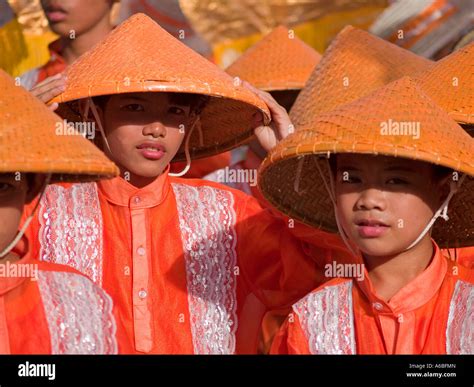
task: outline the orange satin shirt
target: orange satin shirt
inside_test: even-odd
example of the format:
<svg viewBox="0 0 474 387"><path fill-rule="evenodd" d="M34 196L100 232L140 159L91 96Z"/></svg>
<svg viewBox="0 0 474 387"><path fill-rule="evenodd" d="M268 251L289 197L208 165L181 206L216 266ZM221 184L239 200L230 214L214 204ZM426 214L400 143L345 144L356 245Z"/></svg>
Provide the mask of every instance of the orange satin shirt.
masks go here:
<svg viewBox="0 0 474 387"><path fill-rule="evenodd" d="M436 246L434 257L427 269L400 290L387 303L378 298L365 271L365 279L361 281L338 278L328 282L293 305L293 309L274 341L271 353L276 354L444 354L474 353L474 343L472 339L474 304L474 272L445 258Z"/></svg>
<svg viewBox="0 0 474 387"><path fill-rule="evenodd" d="M10 264L0 261L2 267L0 278L0 354L113 354L118 352L118 341L116 335L116 324L113 316L112 301L108 295L84 276L69 267L34 260L27 254L17 262Z"/></svg>
<svg viewBox="0 0 474 387"><path fill-rule="evenodd" d="M120 347L138 353L255 353L262 318L267 309L289 306L321 282L322 271L318 267L318 258L347 254L334 236L275 216L270 210L261 208L255 199L239 191L208 181L170 177L166 172L148 186L138 189L120 177L97 183L50 185L42 200L36 217L28 230L28 237L40 259L69 265L85 274L109 293L117 311L117 325L124 327L127 339Z"/></svg>

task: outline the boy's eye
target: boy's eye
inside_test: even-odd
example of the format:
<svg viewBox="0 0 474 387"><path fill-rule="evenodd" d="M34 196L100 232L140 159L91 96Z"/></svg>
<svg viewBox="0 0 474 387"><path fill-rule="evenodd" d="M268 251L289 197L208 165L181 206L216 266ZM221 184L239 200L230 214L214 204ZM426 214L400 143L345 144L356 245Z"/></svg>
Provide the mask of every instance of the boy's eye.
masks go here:
<svg viewBox="0 0 474 387"><path fill-rule="evenodd" d="M174 106L173 106L168 109L168 111L169 113L177 115L184 115L187 113L184 110L184 109Z"/></svg>
<svg viewBox="0 0 474 387"><path fill-rule="evenodd" d="M124 106L123 105L122 110L130 111L137 112L139 112L144 111L144 107L140 104L128 104Z"/></svg>
<svg viewBox="0 0 474 387"><path fill-rule="evenodd" d="M387 180L387 184L407 184L407 181L403 179L399 178L392 178Z"/></svg>
<svg viewBox="0 0 474 387"><path fill-rule="evenodd" d="M342 174L341 172L340 179L342 183L345 183L352 184L361 183L361 179L359 177L352 175L347 172L343 172Z"/></svg>
<svg viewBox="0 0 474 387"><path fill-rule="evenodd" d="M8 183L2 182L0 182L0 193L4 193L9 191L10 190L14 189L14 185Z"/></svg>

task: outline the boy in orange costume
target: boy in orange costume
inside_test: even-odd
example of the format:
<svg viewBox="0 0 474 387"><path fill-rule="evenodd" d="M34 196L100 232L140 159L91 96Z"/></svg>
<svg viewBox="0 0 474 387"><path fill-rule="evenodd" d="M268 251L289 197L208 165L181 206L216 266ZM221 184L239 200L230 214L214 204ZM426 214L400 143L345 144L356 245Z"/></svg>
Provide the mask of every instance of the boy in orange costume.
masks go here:
<svg viewBox="0 0 474 387"><path fill-rule="evenodd" d="M256 126L263 144L276 143L276 136L285 137L290 124L285 111L268 95L257 90L264 102L246 88L234 85L232 78L169 35L147 17L139 14L131 17L109 34L107 38L68 69L68 89L55 100L60 103L59 112L72 116L79 111L86 120L92 111L93 123L103 135L100 142L107 155L121 168L121 177L95 184L56 185L49 187L39 205L39 213L30 230L41 260L50 261L61 251L61 262L73 266L108 291L113 299L131 347L139 353L255 353L261 318L267 309L289 305L314 286L317 276L315 259L325 253L333 237L280 218L259 206L255 199L233 189L204 180L180 179L169 173L168 164L176 156L187 160L228 149L251 137ZM270 107L277 135L267 126L261 126L262 116L266 124L269 113L266 104ZM305 268L304 273L296 275L296 267ZM340 254L347 254L341 244Z"/></svg>
<svg viewBox="0 0 474 387"><path fill-rule="evenodd" d="M326 267L326 275L332 279L293 305L293 310L273 344L272 353L338 354L457 354L474 352L473 342L470 338L473 321L474 272L446 258L439 247L470 246L474 243L472 221L473 163L474 141L409 78L405 77L377 90L365 97L315 117L309 112L295 134L282 141L270 154L262 166L260 184L267 199L286 213L329 231L338 231L353 253L352 263L339 265L338 261ZM408 122L415 124L402 130L397 124ZM443 217L444 221L435 222L438 217ZM276 188L274 181L282 182Z"/></svg>
<svg viewBox="0 0 474 387"><path fill-rule="evenodd" d="M48 46L52 57L44 66L29 71L21 76L21 83L43 102L47 102L65 89L66 79L64 75L65 69L104 38L112 31L111 14L112 6L115 0L63 0L59 3L54 1L42 0L42 6L52 31L59 35L59 38ZM230 162L230 155L228 151L214 156L195 161L185 177L200 178L209 173L226 165ZM181 161L171 164L172 171L179 171L183 169Z"/></svg>
<svg viewBox="0 0 474 387"><path fill-rule="evenodd" d="M27 222L19 233L18 228L25 203L30 202L46 183L48 176L55 181L61 180L84 181L117 175L117 168L85 139L77 135L58 135L55 131L61 120L39 101L20 87L5 73L0 70L0 146L0 217L2 221L0 232L0 354L112 354L118 351L115 320L112 313L112 301L106 293L84 276L67 266L38 261L29 248L28 241L22 238Z"/></svg>

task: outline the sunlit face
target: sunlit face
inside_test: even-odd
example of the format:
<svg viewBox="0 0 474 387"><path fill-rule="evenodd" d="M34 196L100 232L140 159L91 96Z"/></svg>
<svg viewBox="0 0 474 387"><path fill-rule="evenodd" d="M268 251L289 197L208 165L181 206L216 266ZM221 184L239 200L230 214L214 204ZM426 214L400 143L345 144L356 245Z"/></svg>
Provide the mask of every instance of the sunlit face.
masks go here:
<svg viewBox="0 0 474 387"><path fill-rule="evenodd" d="M40 0L51 30L61 36L70 36L73 31L75 37L79 36L91 30L100 20L109 15L111 8L112 0Z"/></svg>
<svg viewBox="0 0 474 387"><path fill-rule="evenodd" d="M447 179L437 179L434 175L434 168L427 163L393 157L351 154L341 154L336 156L336 170L335 189L337 205L341 224L351 241L355 243L364 254L372 256L390 256L404 251L411 243L415 241L429 222L436 211L442 203L442 198Z"/></svg>
<svg viewBox="0 0 474 387"><path fill-rule="evenodd" d="M185 133L195 120L189 104L178 102L167 93L129 93L110 96L101 114L107 141L111 152L104 148L108 155L119 167L124 175L128 174L132 177L155 178L161 174L177 153L185 137Z"/></svg>

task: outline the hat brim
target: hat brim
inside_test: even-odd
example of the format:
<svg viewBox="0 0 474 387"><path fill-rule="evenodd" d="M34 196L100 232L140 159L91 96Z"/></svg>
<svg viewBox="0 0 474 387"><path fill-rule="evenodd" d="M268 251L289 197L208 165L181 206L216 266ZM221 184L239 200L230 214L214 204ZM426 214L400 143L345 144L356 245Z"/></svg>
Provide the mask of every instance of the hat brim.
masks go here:
<svg viewBox="0 0 474 387"><path fill-rule="evenodd" d="M254 128L250 126L256 113L261 113L266 124L270 122L270 114L268 108L255 95L255 100L251 101L228 97L228 90L224 89L220 92L214 86L212 91L195 84L191 85L184 83L174 84L158 81L145 81L141 82L129 82L126 86L118 82L110 83L99 83L89 87L79 87L71 88L65 99L62 94L48 103L59 102L57 114L69 121L82 121L78 108L71 107L86 98L126 93L147 92L188 93L210 97L200 114L200 124L205 130L194 130L189 145L191 159L197 159L214 155L236 147L250 140L253 135ZM186 160L183 144L173 160L178 161Z"/></svg>
<svg viewBox="0 0 474 387"><path fill-rule="evenodd" d="M289 156L284 156L271 162L264 163L259 172L258 184L266 199L275 207L288 216L311 226L336 234L338 230L334 214L334 207L325 186L330 180L327 162L323 160L330 155L345 153L374 154L373 149L358 149L351 152L347 151L319 151L311 149L299 149L298 157L289 150ZM442 247L448 248L474 246L474 227L466 226L474 223L474 212L472 198L472 192L474 192L474 178L467 175L461 187L453 197L448 208L449 222L439 218L432 228L432 237ZM389 152L378 151L377 154L395 157L403 157L415 160L412 153L408 152L404 156L402 151L397 156L393 153ZM443 162L438 164L447 167L453 163ZM316 166L315 162L319 163L319 170Z"/></svg>

